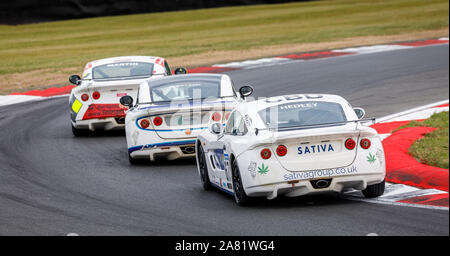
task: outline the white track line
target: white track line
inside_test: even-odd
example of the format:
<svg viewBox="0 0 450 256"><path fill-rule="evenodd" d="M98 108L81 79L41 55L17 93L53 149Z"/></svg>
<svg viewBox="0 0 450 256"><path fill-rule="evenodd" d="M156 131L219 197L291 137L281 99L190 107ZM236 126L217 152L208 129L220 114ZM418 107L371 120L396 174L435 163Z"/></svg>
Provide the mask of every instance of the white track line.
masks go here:
<svg viewBox="0 0 450 256"><path fill-rule="evenodd" d="M449 207L433 206L429 205L413 204L399 202L385 201L374 199L361 198L349 196L344 195L343 198L346 199L371 203L396 206L410 207L427 209L442 210L449 211Z"/></svg>
<svg viewBox="0 0 450 256"><path fill-rule="evenodd" d="M9 95L1 96L0 94L0 106L9 105L30 101L45 99L45 97L37 96L19 95Z"/></svg>
<svg viewBox="0 0 450 256"><path fill-rule="evenodd" d="M221 67L236 68L240 68L258 66L268 64L273 64L283 62L291 61L293 59L287 58L278 57L274 57L272 58L264 58L253 60L249 60L238 62L232 62L224 64L217 64L212 66L215 67Z"/></svg>
<svg viewBox="0 0 450 256"><path fill-rule="evenodd" d="M440 101L430 104L415 108L411 109L401 112L395 114L389 115L379 118L376 119L377 123L384 122L388 122L393 120L391 119L396 119L402 116L403 116L416 112L420 111L440 105L449 103L449 102L448 98L447 100Z"/></svg>
<svg viewBox="0 0 450 256"><path fill-rule="evenodd" d="M350 53L367 54L383 52L397 50L414 48L413 46L395 45L376 45L372 46L367 46L348 48L342 49L332 50L332 52L341 52Z"/></svg>

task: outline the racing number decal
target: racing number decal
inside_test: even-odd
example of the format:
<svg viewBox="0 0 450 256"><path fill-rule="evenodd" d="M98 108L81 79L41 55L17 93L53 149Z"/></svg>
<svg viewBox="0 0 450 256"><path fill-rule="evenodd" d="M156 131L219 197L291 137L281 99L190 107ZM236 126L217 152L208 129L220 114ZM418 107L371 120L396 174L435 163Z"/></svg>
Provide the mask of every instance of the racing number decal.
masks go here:
<svg viewBox="0 0 450 256"><path fill-rule="evenodd" d="M324 97L321 95L303 95L300 94L296 95L289 95L276 97L268 98L265 101L268 103L273 103L277 102L286 101L297 100L305 98L308 99L318 99Z"/></svg>
<svg viewBox="0 0 450 256"><path fill-rule="evenodd" d="M225 169L224 152L222 149L216 149L215 148L213 157L214 165L216 168L221 170L224 171Z"/></svg>
<svg viewBox="0 0 450 256"><path fill-rule="evenodd" d="M225 187L231 189L231 185L230 180L231 182L230 166L229 161L230 159L228 154L224 153L224 149L215 149L213 153L212 160L214 161L213 164L215 167L216 171L223 171L227 182L222 181L222 180L219 182L220 186Z"/></svg>

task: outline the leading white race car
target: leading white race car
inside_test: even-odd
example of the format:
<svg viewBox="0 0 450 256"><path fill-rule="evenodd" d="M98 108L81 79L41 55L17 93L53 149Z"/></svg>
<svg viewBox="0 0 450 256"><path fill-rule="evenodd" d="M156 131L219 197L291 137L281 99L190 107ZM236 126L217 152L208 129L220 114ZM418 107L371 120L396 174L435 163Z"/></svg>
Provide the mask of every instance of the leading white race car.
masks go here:
<svg viewBox="0 0 450 256"><path fill-rule="evenodd" d="M126 108L119 104L119 99L123 96L128 95L136 97L139 84L148 79L152 79L158 77L171 75L171 70L166 60L160 57L146 56L124 56L97 60L87 63L83 72L82 79L77 75L70 76L69 81L78 86L71 90L70 100L72 131L75 136L81 135L90 130L102 129L107 130L124 128L125 114Z"/></svg>
<svg viewBox="0 0 450 256"><path fill-rule="evenodd" d="M187 157L195 157L195 139L201 131L208 128L210 124L215 123L222 125L227 119L237 103L242 101L254 91L250 86L243 86L237 93L229 76L221 74L192 74L167 77L148 80L140 85L136 105L133 106L133 98L129 96L121 97L120 103L131 108L126 115L125 125L127 143L130 163L135 163L142 159L166 158L170 160Z"/></svg>
<svg viewBox="0 0 450 256"><path fill-rule="evenodd" d="M233 195L238 205L246 205L253 197L264 196L271 200L279 195L291 197L299 196L311 193L338 192L348 188L361 190L366 197L376 197L384 194L385 178L386 172L383 147L379 136L375 130L361 124L369 120L360 119L366 114L362 108L353 108L344 98L334 95L287 95L238 104L232 113L224 129L219 125L214 124L199 135L196 142L198 170L204 189L208 190L213 186Z"/></svg>

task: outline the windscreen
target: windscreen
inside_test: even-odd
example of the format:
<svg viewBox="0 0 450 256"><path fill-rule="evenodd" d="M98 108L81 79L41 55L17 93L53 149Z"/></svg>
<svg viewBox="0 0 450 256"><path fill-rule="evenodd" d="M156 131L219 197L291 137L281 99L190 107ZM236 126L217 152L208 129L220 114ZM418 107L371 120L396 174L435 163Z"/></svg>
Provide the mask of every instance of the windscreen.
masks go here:
<svg viewBox="0 0 450 256"><path fill-rule="evenodd" d="M220 80L194 80L191 79L183 81L176 81L164 83L160 83L157 85L150 86L150 90L152 102L156 103L157 102L173 101L182 100L205 99L208 98L216 98L220 97Z"/></svg>
<svg viewBox="0 0 450 256"><path fill-rule="evenodd" d="M343 122L347 120L340 104L329 102L295 102L275 106L261 110L258 113L268 128L283 128L297 126L302 126L315 125L338 122Z"/></svg>
<svg viewBox="0 0 450 256"><path fill-rule="evenodd" d="M135 78L133 77L139 78L143 78L148 77L152 75L154 65L152 63L140 62L120 62L116 63L112 63L99 66L93 68L93 79L107 80L126 79Z"/></svg>

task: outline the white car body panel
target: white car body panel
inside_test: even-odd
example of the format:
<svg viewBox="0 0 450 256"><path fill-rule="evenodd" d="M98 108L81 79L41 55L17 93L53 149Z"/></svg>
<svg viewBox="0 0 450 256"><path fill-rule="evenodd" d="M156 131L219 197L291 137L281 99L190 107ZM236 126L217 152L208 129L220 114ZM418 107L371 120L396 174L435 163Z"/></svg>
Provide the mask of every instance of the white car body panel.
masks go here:
<svg viewBox="0 0 450 256"><path fill-rule="evenodd" d="M385 179L386 172L384 152L380 137L375 130L358 122L349 122L342 125L289 129L285 131L268 130L257 112L266 108L289 102L297 103L316 101L332 102L340 104L347 120L358 120L353 108L346 100L339 96L321 94L323 95L297 95L283 96L238 104L235 111L240 113L243 117L248 130L245 135L236 135L226 134L216 135L207 130L200 134L196 142L196 147L202 146L205 153L209 178L212 185L228 193L233 194L231 160L236 159L240 172L242 182L246 195L251 197L264 196L271 200L281 194L288 197L305 195L310 193L339 192L349 188L363 190L369 185L380 183ZM311 153L300 153L299 147L325 145L333 146L333 152L319 152ZM314 188L310 180L332 179L330 184L325 188ZM353 138L357 144L354 150L345 149L344 143L347 138ZM277 155L276 148L280 145L285 145L288 149L286 155L281 157ZM260 156L262 148L269 148L272 154L270 158L266 160ZM368 138L371 142L371 146L367 149L361 148L360 141L364 138ZM200 176L199 162L197 154L197 165ZM285 97L293 97L290 102ZM297 96L302 99L293 99Z"/></svg>
<svg viewBox="0 0 450 256"><path fill-rule="evenodd" d="M87 63L82 76L81 84L72 89L69 101L71 112L71 119L73 127L77 129L88 129L92 131L98 129L110 130L113 129L123 129L124 125L125 111L127 108L119 104L119 100L122 96L127 95L136 98L139 85L144 81L148 79L152 79L170 74L170 68L166 69L167 63L164 58L149 56L123 56L98 60ZM101 65L125 63L140 62L153 64L153 73L150 77L127 77L126 79L106 80L99 79L95 80L92 76L93 69ZM95 91L100 93L100 98L96 99L92 98ZM80 97L84 94L88 94L89 99L85 101Z"/></svg>
<svg viewBox="0 0 450 256"><path fill-rule="evenodd" d="M235 91L231 79L226 75L220 74L191 74L187 75L177 75L173 77L161 78L142 83L139 90L139 97L137 105L130 109L127 113L125 123L126 136L129 156L134 159L149 159L152 161L158 158L166 158L170 160L188 157L195 157L195 141L198 135L204 130L209 128L212 123L217 122L223 124L229 114L234 108L236 104L242 100ZM152 83L165 82L177 79L187 79L187 81L194 81L200 77L220 78L220 97L198 101L172 102L161 104L151 103L150 90ZM144 118L150 122L150 126L145 129L141 127L140 123ZM219 121L212 121L212 115L217 112L221 117ZM161 117L163 121L158 127L154 123L154 118ZM191 120L195 120L192 124L188 124ZM181 124L177 123L181 120Z"/></svg>

